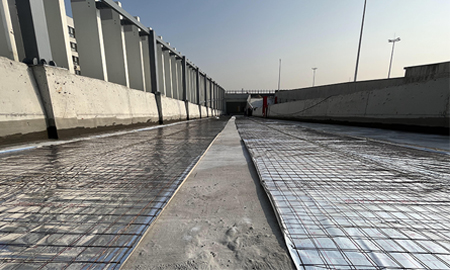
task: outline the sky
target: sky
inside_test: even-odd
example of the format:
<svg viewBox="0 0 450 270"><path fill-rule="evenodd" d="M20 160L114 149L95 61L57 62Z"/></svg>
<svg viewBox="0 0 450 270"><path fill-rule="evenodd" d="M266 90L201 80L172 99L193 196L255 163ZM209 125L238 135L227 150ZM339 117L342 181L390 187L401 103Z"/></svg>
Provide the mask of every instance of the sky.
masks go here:
<svg viewBox="0 0 450 270"><path fill-rule="evenodd" d="M122 7L133 16L139 16L143 24L153 28L155 32L211 77L226 90L277 89L279 76L279 62L281 58L280 89L289 89L311 87L313 80L313 67L317 67L315 81L315 86L353 81L364 5L364 0L163 0L121 0ZM387 78L392 45L388 40L399 36L402 41L395 43L391 77L404 77L404 67L450 61L450 0L367 0L363 35L357 81ZM65 0L66 6L70 4L70 0Z"/></svg>

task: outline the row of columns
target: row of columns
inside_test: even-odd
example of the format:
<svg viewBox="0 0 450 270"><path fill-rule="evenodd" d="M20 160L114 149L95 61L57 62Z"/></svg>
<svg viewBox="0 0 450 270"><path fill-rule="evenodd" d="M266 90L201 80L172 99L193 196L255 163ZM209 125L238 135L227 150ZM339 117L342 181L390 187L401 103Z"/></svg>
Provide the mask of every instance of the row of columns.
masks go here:
<svg viewBox="0 0 450 270"><path fill-rule="evenodd" d="M71 52L64 0L0 0L0 55L16 61L22 61L29 64L46 64L57 65L68 69L74 73L74 67Z"/></svg>
<svg viewBox="0 0 450 270"><path fill-rule="evenodd" d="M185 101L219 110L223 109L222 101L224 97L224 91L221 87L162 39L156 36L154 30L142 26L138 17L133 18L121 8L121 2L114 3L110 0L71 0L72 13L74 21L78 52L82 75L123 85L134 89L161 94L171 98ZM74 71L70 45L64 0L0 0L0 55L18 61L22 60L30 64L44 63L57 65Z"/></svg>

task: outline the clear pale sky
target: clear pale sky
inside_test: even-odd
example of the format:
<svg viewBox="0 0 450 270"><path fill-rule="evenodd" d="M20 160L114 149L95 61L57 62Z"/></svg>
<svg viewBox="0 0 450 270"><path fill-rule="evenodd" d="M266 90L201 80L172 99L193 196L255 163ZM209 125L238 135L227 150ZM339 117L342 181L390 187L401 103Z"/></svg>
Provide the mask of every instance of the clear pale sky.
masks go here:
<svg viewBox="0 0 450 270"><path fill-rule="evenodd" d="M278 89L278 65L281 58L281 89L309 87L312 83L312 67L317 67L316 76L316 85L321 85L353 81L364 0L165 0L122 0L122 7L134 16L139 16L143 24L152 28L161 36L202 70L227 90L254 89ZM387 78L392 43L388 43L388 39L400 36L401 42L396 42L391 77L402 77L404 73L403 67L450 61L450 0L367 0L366 14L358 75L358 81ZM70 5L70 0L66 0L66 5Z"/></svg>

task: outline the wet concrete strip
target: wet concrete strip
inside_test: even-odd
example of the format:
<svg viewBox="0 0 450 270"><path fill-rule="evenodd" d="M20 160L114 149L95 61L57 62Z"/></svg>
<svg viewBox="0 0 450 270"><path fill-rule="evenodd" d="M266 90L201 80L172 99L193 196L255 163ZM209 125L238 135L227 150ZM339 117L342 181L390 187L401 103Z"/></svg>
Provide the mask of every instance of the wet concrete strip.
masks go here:
<svg viewBox="0 0 450 270"><path fill-rule="evenodd" d="M233 118L198 164L177 194L149 230L147 235L123 267L123 269L285 269L295 269L286 249L286 246L274 213L247 152L237 132Z"/></svg>
<svg viewBox="0 0 450 270"><path fill-rule="evenodd" d="M44 268L69 269L91 268L100 269L117 269L187 175L213 139L224 127L226 119L208 119L108 137L102 137L56 145L43 146L31 150L0 154L0 265L2 269Z"/></svg>

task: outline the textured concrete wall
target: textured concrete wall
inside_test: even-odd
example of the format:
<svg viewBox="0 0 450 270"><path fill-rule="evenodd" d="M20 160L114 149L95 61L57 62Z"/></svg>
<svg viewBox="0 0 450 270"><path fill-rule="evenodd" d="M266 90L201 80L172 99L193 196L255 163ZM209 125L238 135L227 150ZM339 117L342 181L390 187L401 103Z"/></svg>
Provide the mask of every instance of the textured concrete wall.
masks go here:
<svg viewBox="0 0 450 270"><path fill-rule="evenodd" d="M396 85L397 79L394 79L392 86L364 91L358 91L351 93L345 93L339 94L339 91L334 91L332 95L295 101L273 105L269 107L268 116L274 118L306 120L334 121L364 123L379 124L390 124L426 127L449 128L449 89L450 81L448 77L424 81L417 83L411 83ZM299 98L298 93L294 93L295 98ZM253 115L259 115L258 109ZM283 97L286 98L286 93L283 93Z"/></svg>
<svg viewBox="0 0 450 270"><path fill-rule="evenodd" d="M29 134L41 138L47 138L47 130L52 137L74 135L96 128L145 123L159 123L159 116L157 98L153 93L132 89L122 85L73 74L66 69L48 66L29 66L0 56L0 142L8 140L12 137ZM165 122L187 120L186 102L160 95L162 119ZM212 116L213 110L208 112L208 108L187 102L191 119L203 117ZM214 110L217 116L222 112Z"/></svg>
<svg viewBox="0 0 450 270"><path fill-rule="evenodd" d="M207 107L203 106L200 106L201 116L202 118L206 118L207 116L208 111L207 113Z"/></svg>
<svg viewBox="0 0 450 270"><path fill-rule="evenodd" d="M188 103L189 119L195 119L200 117L198 105L196 104Z"/></svg>
<svg viewBox="0 0 450 270"><path fill-rule="evenodd" d="M353 83L344 83L314 87L290 90L283 90L276 93L275 94L279 103L286 102L309 99L328 97L334 95L338 95L349 94L364 91L368 91L390 87L404 85L404 78L395 78L393 79L386 79L378 80L364 81Z"/></svg>
<svg viewBox="0 0 450 270"><path fill-rule="evenodd" d="M450 62L442 62L444 63L439 63L427 65L408 67L405 68L405 83L419 82L434 79L449 77L450 75Z"/></svg>
<svg viewBox="0 0 450 270"><path fill-rule="evenodd" d="M164 121L171 121L186 120L187 118L185 102L175 99L164 96L162 96L161 99L163 118Z"/></svg>
<svg viewBox="0 0 450 270"><path fill-rule="evenodd" d="M255 116L261 117L263 116L262 111L262 107L259 107L254 110L252 115Z"/></svg>
<svg viewBox="0 0 450 270"><path fill-rule="evenodd" d="M35 66L33 69L43 95L42 96L47 109L53 113L49 115L50 121L53 118L56 128L59 130L79 128L93 128L117 125L125 125L139 123L154 122L158 122L159 118L154 94L131 89L124 86L96 79L75 75L70 73L65 69L43 66Z"/></svg>
<svg viewBox="0 0 450 270"><path fill-rule="evenodd" d="M0 137L18 134L24 134L42 132L46 132L46 125L45 114L40 97L38 88L33 76L32 70L26 65L0 56L0 72L1 76L0 89Z"/></svg>

